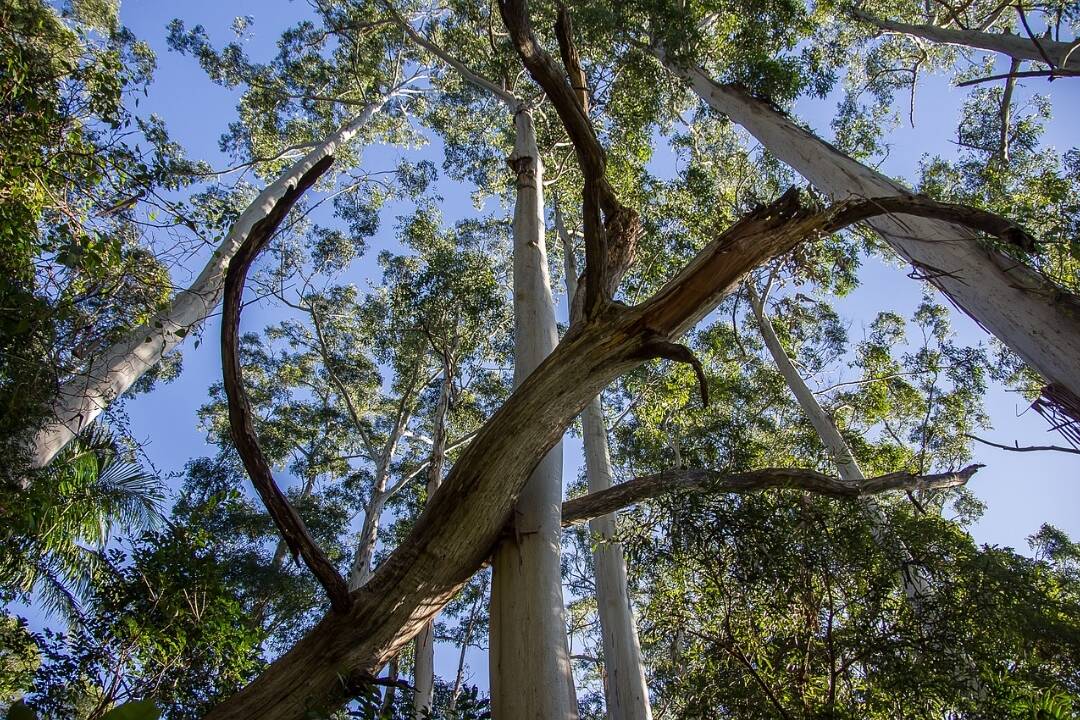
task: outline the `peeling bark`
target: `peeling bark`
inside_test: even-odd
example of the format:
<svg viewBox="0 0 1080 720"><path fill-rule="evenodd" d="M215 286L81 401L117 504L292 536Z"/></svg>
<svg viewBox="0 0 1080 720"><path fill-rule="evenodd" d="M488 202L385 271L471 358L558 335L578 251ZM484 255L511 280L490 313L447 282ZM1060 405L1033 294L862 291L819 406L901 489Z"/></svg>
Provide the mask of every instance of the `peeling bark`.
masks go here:
<svg viewBox="0 0 1080 720"><path fill-rule="evenodd" d="M566 638L560 559L562 480L562 444L556 444L536 465L515 506L509 534L498 547L492 560L492 583L490 619L490 681L493 719L498 720L576 720L577 704ZM558 341L544 235L543 168L529 111L519 111L515 116L515 148L509 163L516 173L517 189L513 227L513 301L515 317L515 387L519 387L553 350Z"/></svg>

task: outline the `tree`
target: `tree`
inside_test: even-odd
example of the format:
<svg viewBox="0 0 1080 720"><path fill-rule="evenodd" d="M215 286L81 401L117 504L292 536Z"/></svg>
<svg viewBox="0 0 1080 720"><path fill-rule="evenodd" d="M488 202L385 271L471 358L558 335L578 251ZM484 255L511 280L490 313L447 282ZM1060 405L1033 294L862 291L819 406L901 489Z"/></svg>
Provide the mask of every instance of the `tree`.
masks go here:
<svg viewBox="0 0 1080 720"><path fill-rule="evenodd" d="M188 195L196 220L238 242L220 275L222 380L201 415L217 454L190 463L167 530L130 540L116 575L92 588L95 604L66 647L38 641L48 657L28 706L96 716L123 702L160 702L166 715L236 718L481 716L486 710L464 675L466 649L489 637L493 716L503 717L696 716L722 709L732 715L1005 715L1066 705L1077 692L1074 553L1069 540L1047 528L1035 541L1037 559L974 545L961 527L978 509L963 487L973 475L966 435L979 423L986 374L1006 377L1018 366L952 342L944 310L927 299L912 318L924 342L905 340L906 319L886 309L852 347L829 300L857 283L857 263L877 246L849 228L872 221L898 235L898 215L929 228L961 228L973 241L930 244L975 273L992 257L1030 262L1014 276L1054 290L1050 272L1069 273L1068 223L1028 213L1062 248L1047 249L1009 216L1015 191L989 192L975 165L926 173L937 198L912 195L884 179L868 197L824 198L796 187L778 158L746 149L731 122L692 99L671 75L684 69L734 103L726 112L826 157L824 176L881 177L802 130L763 98L786 104L804 90L826 91L842 61L812 42L798 59L789 51L832 11L810 18L802 6L643 8L634 3L579 6L504 0L494 10L457 2L433 12L393 4L326 0L282 36L278 57L267 66L248 59L239 43L216 52L201 29L173 24L170 39L224 85L246 87L224 145L271 186L314 138L326 138L359 104L397 88L401 96L370 117L354 142L314 150L313 162L246 231L236 221L259 191L215 184ZM470 188L482 217L445 227L428 192L434 165L401 161L393 171L356 170L360 142L419 143L437 133L448 178ZM569 325L557 338L544 190L558 192L556 232L579 226L585 257L580 276L571 242L564 249ZM979 142L992 135L999 163L1025 160L1031 120L1003 92L994 109L1007 138L989 121L964 124ZM348 268L385 211L407 206L370 289L349 284ZM563 503L557 447L581 415L592 491ZM564 569L571 589L573 629L606 675L607 701L600 703L590 674L578 702L564 622ZM753 273L775 262L802 285L769 308L759 299L748 313L740 292ZM831 364L855 369L856 378L813 396L804 377ZM280 313L261 334L241 332L244 307L261 299ZM454 642L460 654L453 683L434 672L434 642ZM666 135L679 162L671 180L650 171L653 146ZM841 108L840 132L857 134L867 115L853 92ZM560 562L561 527L595 519L601 542L575 530ZM183 578L196 578L212 605L184 604ZM304 193L318 183L334 196L333 207ZM510 336L506 280L512 278L515 334ZM1043 173L1048 196L1063 198L1060 181ZM781 369L763 359L755 322ZM871 147L879 135L871 124L854 140ZM970 177L968 195L939 178ZM842 48L875 42L861 28ZM979 694L957 677L978 675ZM1003 317L1020 311L984 302ZM486 614L487 563L494 575ZM991 625L974 628L970 607ZM61 688L64 673L86 681ZM1036 296L1019 290L1028 312Z"/></svg>

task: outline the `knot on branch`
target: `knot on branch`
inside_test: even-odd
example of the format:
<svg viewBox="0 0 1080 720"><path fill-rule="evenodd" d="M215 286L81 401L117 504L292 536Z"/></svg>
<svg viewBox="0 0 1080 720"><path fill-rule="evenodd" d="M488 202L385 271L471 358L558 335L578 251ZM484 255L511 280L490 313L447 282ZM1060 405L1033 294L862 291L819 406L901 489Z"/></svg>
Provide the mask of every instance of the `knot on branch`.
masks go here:
<svg viewBox="0 0 1080 720"><path fill-rule="evenodd" d="M687 346L669 341L657 336L646 341L634 355L635 359L665 359L691 365L697 379L703 407L707 408L709 404L709 393L707 380L702 363Z"/></svg>

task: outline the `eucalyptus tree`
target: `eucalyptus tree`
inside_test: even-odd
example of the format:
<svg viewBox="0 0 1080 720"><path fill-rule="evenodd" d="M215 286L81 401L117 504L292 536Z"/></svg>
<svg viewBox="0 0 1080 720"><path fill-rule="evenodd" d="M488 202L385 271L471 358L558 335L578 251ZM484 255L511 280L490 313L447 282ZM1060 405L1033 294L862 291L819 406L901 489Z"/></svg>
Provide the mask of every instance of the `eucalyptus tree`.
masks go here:
<svg viewBox="0 0 1080 720"><path fill-rule="evenodd" d="M228 212L229 226L218 238L206 264L188 289L173 297L145 321L89 354L85 366L70 374L57 389L43 426L32 441L32 466L43 467L75 435L188 335L197 329L221 299L226 267L249 236L275 231L298 200L337 163L338 174L360 164L360 146L380 133L393 132L402 115L393 106L406 98L417 78L405 75L395 49L396 37L382 26L366 24L367 10L356 3L339 3L322 9L321 26L305 21L283 34L279 56L267 66L251 62L238 43L216 53L200 26L188 31L179 21L171 27L171 44L177 51L193 53L214 81L228 87L247 86L240 108L246 122L232 128L226 143L245 167L253 167L262 177L272 179L264 189ZM325 78L330 94L312 94L308 83L314 76ZM195 223L185 216L180 219L193 228Z"/></svg>
<svg viewBox="0 0 1080 720"><path fill-rule="evenodd" d="M559 444L539 463L515 509L513 533L501 544L492 561L490 629L493 712L499 716L575 717L577 703L566 643L559 556L560 515L559 506L562 496L562 452ZM497 101L510 113L513 125L513 149L507 161L515 175L513 225L513 288L515 328L515 385L520 384L550 353L558 341L545 238L544 167L534 122L533 99L516 88L507 50L498 51L477 34L477 24L486 21L467 3L434 27L446 38L438 42L420 34L390 5L388 10L417 45L450 67L467 87L466 98L482 92L481 104ZM464 56L453 56L445 49L447 41ZM488 27L496 19L487 16Z"/></svg>
<svg viewBox="0 0 1080 720"><path fill-rule="evenodd" d="M374 573L365 591L339 595L344 580L326 572L319 577L334 601L334 609L298 643L239 694L215 708L210 717L289 717L308 712L313 694L331 708L393 656L479 567L511 518L512 505L536 462L556 445L568 424L606 384L646 360L660 357L690 364L703 382L702 368L689 349L673 342L718 303L750 269L812 235L835 230L881 212L900 211L970 223L997 236L1018 231L997 216L908 196L844 202L823 211L807 204L795 190L784 194L776 203L756 211L717 237L657 293L634 307L612 301L612 294L632 260L640 229L637 213L621 203L605 174L605 154L584 112L579 92L532 33L527 6L514 2L499 6L512 43L527 70L551 100L572 141L584 181L582 211L586 258L584 281L575 298L583 318L475 436L428 503L410 534ZM230 268L234 292L226 295L223 347L227 358L233 355L240 298L247 262ZM564 9L558 27L562 56L573 77L582 77ZM314 568L321 563L316 548L307 540L300 548ZM278 523L286 523L283 506L268 506ZM240 421L246 413L242 405L232 409ZM252 242L248 255L257 255L261 244Z"/></svg>
<svg viewBox="0 0 1080 720"><path fill-rule="evenodd" d="M838 708L819 701L822 677L854 686L842 699L866 697L860 683L875 673L893 682L910 667L910 624L892 574L896 562L873 547L860 514L791 489L850 498L884 490L956 487L973 472L954 470L966 447L953 441L972 405L961 391L935 394L874 380L851 396L870 439L848 441L867 469L906 467L909 472L869 478L857 486L817 471L831 462L777 373L742 348L749 336L726 323L746 274L787 252L814 252L838 230L879 215L898 213L969 226L999 241L1031 239L1013 223L989 212L896 193L826 205L810 194L767 185L768 204L734 201L693 171L674 187L643 176L656 125L690 124L687 143L731 137L730 128L702 112L687 122L683 94L670 92L661 68L635 45L637 63L611 64L612 34L587 7L574 9L581 30L571 28L569 8L503 0L498 17L470 6L439 16L432 36L406 25L384 5L318 3L320 23L304 24L282 46L317 71L348 45L350 62L378 66L404 35L457 71L434 76L435 102L419 101L424 122L444 133L450 168L476 178L480 195L502 187L491 167L511 145L508 122L490 122L496 100L477 98L476 88L534 99L535 151L513 169L518 228L532 227L535 244L514 255L534 271L514 286L546 311L552 306L544 251L541 146L563 160L564 197L573 198L586 253L565 336L530 373L517 363L513 392L499 387L499 373L479 360L477 400L465 389L453 333L463 322L438 300L462 276L466 296L494 285L471 272L491 250L469 254L422 213L405 225L417 243L405 257L385 256L385 290L363 297L349 288L309 286L293 299L273 272L247 276L268 248L302 279L309 268L288 256L297 237L331 257L355 239L294 220L284 231L284 204L244 239L224 274L222 349L224 382L207 417L223 450L218 462L193 466L199 476L178 506L191 522L222 529L224 558L236 549L255 560L260 578L289 552L307 567L292 574L305 589L289 599L243 589L238 592L254 620L280 624L268 642L270 660L253 681L206 713L210 718L334 716L349 700L371 699L373 685L399 686L398 671L376 677L396 657L407 670L408 645L492 557L522 575L542 570L549 580L508 598L542 603L545 619L561 618L563 599L557 568L499 554L537 541L514 511L535 469L578 415L618 378L634 392L610 394L631 420L613 423L613 438L634 437L614 454L628 481L562 504L550 486L543 521L581 522L633 503L666 509L672 531L642 534L639 558L657 573L645 615L642 651L655 662L654 681L663 692L682 679L733 691L725 701L704 692L684 696L720 708ZM177 31L177 42L199 53L213 73L251 80L231 142L250 160L259 144L294 129L306 141L314 124L331 131L331 104L302 76L284 88L266 82L238 51L206 54L200 36ZM494 637L493 710L501 718L546 687L550 694L520 716L572 717L576 714L562 621L508 630L542 637L531 649L547 669L510 686L498 680L520 676ZM843 672L769 676L752 704L743 703L747 674L726 685L702 672L695 647L720 651L743 669L756 658L741 651L760 607L764 633L756 639L774 667L833 667L820 654L819 610L827 606L857 640L865 626L876 647L845 650ZM922 533L933 517L911 519L893 506L891 524L919 526L903 537L914 556L963 561L948 599L955 611L926 646L941 647L968 629L958 609L987 577L1010 579L1008 573L967 573L984 560L954 528ZM1027 635L1010 633L1005 656L1031 674L1030 689L1071 682L1068 643L1042 640L1071 631L1069 594L1049 591L1040 609L1038 646L1051 648L1050 662L1027 661ZM373 495L380 459L402 487L391 526L380 525L367 583L349 588L352 522ZM239 333L246 283L276 290L297 312L261 339ZM792 97L797 81L766 60L776 41L751 32L742 66L729 46L724 61ZM835 559L817 564L845 582L843 604L820 602L838 583L820 582L804 555ZM663 588L683 578L698 580L706 595L696 606L679 597L693 582L664 598ZM663 606L701 608L700 624L655 616ZM731 633L711 623L734 603L747 609ZM891 364L897 354L868 348L859 362ZM244 468L268 513L239 490ZM492 623L507 638L502 601L492 601ZM412 124L392 122L395 140L415 141ZM993 640L981 632L973 657L991 657ZM668 635L671 667L658 662L659 634ZM259 115L266 96L280 99L283 114ZM460 449L439 446L456 431L471 437ZM954 696L927 698L933 709L959 707ZM873 414L889 403L906 403L886 421ZM884 697L878 705L891 710L914 692ZM885 344L896 336L891 316L879 323ZM833 524L845 528L845 543L829 545ZM558 558L557 534L554 546L537 549L545 562ZM668 360L666 371L638 370L649 360ZM426 471L437 490L408 485ZM711 322L683 345L678 341L706 317ZM555 39L533 33L533 19L542 29L554 22ZM661 706L680 707L675 693L660 692ZM385 692L386 707L405 702L405 694ZM677 503L652 499L682 487ZM723 535L738 526L751 546ZM368 217L350 205L344 221ZM941 312L927 308L924 321L931 327ZM474 328L483 343L490 317ZM298 480L283 491L274 475ZM464 61L434 48L462 49ZM435 472L443 453L451 467ZM829 516L821 531L813 514Z"/></svg>
<svg viewBox="0 0 1080 720"><path fill-rule="evenodd" d="M792 52L801 38L809 39L816 24L808 9L796 5L771 8L761 14L703 4L642 8L626 4L596 11L597 23L616 32L608 37L619 38L629 62L643 62L642 55L651 55L711 108L728 116L754 136L764 147L823 192L836 198L907 194L909 190L823 141L780 110L775 103L787 104L804 90L822 95L831 83L829 73L843 61L842 45ZM936 220L882 216L869 222L897 254L1022 358L1065 398L1065 410L1073 405L1068 396L1080 397L1076 360L1080 355L1080 330L1076 325L1076 298L1037 269L1011 259L1010 254L1034 253L1036 245L1005 241L986 248L968 231Z"/></svg>
<svg viewBox="0 0 1080 720"><path fill-rule="evenodd" d="M4 408L0 433L11 460L4 469L8 482L26 485L30 435L50 421L48 407L57 386L85 365L86 360L157 312L167 297L167 274L163 260L146 241L147 209L168 202L167 195L185 182L179 174L194 169L168 135L160 118L138 116L131 106L132 98L145 91L153 78L154 52L119 24L113 4L63 3L23 0L5 4L0 14L3 67L0 71L0 116L6 128L0 149L0 231L4 247L1 260L0 303L5 308L0 326L0 386Z"/></svg>
<svg viewBox="0 0 1080 720"><path fill-rule="evenodd" d="M603 640L603 654L605 705L607 716L613 720L652 718L636 626L628 592L626 563L621 544L616 540L615 515L609 514L590 520L589 527L596 543L592 558L595 571L595 593ZM587 405L581 417L583 443L589 492L600 492L612 486L612 471L609 453L607 427L600 395ZM577 291L578 276L574 245L557 203L554 208L556 229L563 243L567 306L572 307Z"/></svg>

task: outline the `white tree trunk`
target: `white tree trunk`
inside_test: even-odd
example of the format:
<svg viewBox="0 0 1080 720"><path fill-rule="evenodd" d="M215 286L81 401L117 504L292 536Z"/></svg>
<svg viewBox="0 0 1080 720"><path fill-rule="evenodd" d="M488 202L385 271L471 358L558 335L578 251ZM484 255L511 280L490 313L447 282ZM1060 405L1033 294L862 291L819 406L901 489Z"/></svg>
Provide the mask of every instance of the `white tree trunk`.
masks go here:
<svg viewBox="0 0 1080 720"><path fill-rule="evenodd" d="M1038 272L1002 254L979 246L974 233L958 226L939 221L903 215L878 217L868 221L890 246L981 325L1005 343L1048 381L1057 382L1080 397L1080 305ZM658 48L654 52L670 71L688 80L696 94L710 107L725 114L752 134L765 148L820 189L840 200L849 196L876 197L909 193L908 189L838 151L766 103L736 89L713 82L700 67L681 69Z"/></svg>
<svg viewBox="0 0 1080 720"><path fill-rule="evenodd" d="M560 565L562 444L556 446L537 464L515 506L510 534L499 546L493 557L490 623L490 678L493 720L576 720L578 713L566 635ZM515 149L510 161L517 174L517 193L513 225L515 340L515 386L519 385L556 346L558 339L546 254L543 211L542 166L530 113L521 109L515 116Z"/></svg>
<svg viewBox="0 0 1080 720"><path fill-rule="evenodd" d="M784 350L765 311L765 297L759 297L751 284L746 284L749 300L764 342L778 369L836 465L839 477L852 485L861 485L866 479L853 454L831 418L821 406ZM883 511L873 498L865 497L858 500L870 519L871 532L876 544L885 551L899 551L902 563L901 574L904 592L916 613L920 613L922 604L932 591L927 578L918 571L908 550L889 530Z"/></svg>
<svg viewBox="0 0 1080 720"><path fill-rule="evenodd" d="M434 649L436 616L427 622L415 639L414 684L414 713L416 720L424 720L429 717L433 707L434 691ZM430 500L441 484L446 444L446 424L453 384L453 373L452 364L448 354L444 356L442 381L434 415L431 460L428 468L427 496Z"/></svg>
<svg viewBox="0 0 1080 720"><path fill-rule="evenodd" d="M629 597L626 564L622 545L615 540L616 530L614 513L592 519L589 523L594 543L593 556L595 572L596 594L603 646L603 661L606 677L604 686L607 717L611 720L651 720L652 716L637 630ZM600 396L596 396L582 412L583 441L589 492L594 493L612 487L612 473L606 425ZM556 227L564 245L567 306L572 307L577 290L577 270L572 243L562 223L557 204L555 210Z"/></svg>
<svg viewBox="0 0 1080 720"><path fill-rule="evenodd" d="M79 432L93 422L104 409L161 360L162 356L177 345L209 315L221 299L225 273L232 257L256 224L270 213L281 198L291 189L319 162L334 155L338 148L349 141L381 107L385 97L367 104L362 111L324 140L264 189L240 216L191 286L176 296L170 305L145 324L129 332L126 337L105 349L91 361L87 369L60 387L50 411L50 422L34 436L32 443L32 467L43 468Z"/></svg>

